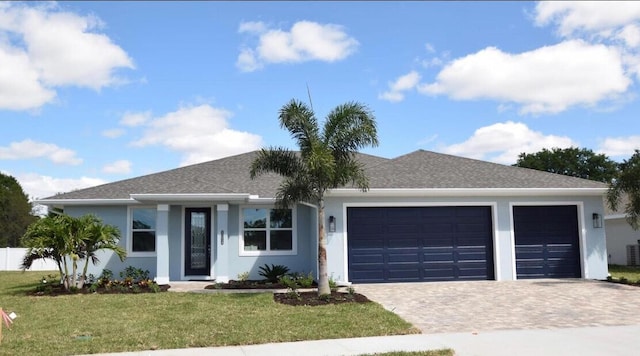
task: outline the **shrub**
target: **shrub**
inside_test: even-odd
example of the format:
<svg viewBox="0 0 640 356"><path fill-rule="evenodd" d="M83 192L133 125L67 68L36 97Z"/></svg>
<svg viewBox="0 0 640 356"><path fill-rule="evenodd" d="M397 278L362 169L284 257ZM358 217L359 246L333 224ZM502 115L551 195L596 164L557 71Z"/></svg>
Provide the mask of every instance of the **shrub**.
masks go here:
<svg viewBox="0 0 640 356"><path fill-rule="evenodd" d="M332 275L329 279L329 285L330 289L332 292L337 290L338 288L337 282L333 279L333 277Z"/></svg>
<svg viewBox="0 0 640 356"><path fill-rule="evenodd" d="M120 272L120 276L123 280L124 279L137 282L143 280L148 280L149 278L149 271L140 269L133 266L129 266L124 269L124 270Z"/></svg>
<svg viewBox="0 0 640 356"><path fill-rule="evenodd" d="M265 278L268 281L272 283L277 283L280 278L289 272L289 268L283 265L276 265L272 264L270 267L267 263L265 265L259 268L260 270L259 274Z"/></svg>
<svg viewBox="0 0 640 356"><path fill-rule="evenodd" d="M296 281L301 288L310 288L313 286L314 280L312 272L310 272L306 275L303 274L298 272L293 273L289 274L290 277Z"/></svg>
<svg viewBox="0 0 640 356"><path fill-rule="evenodd" d="M248 271L238 274L238 280L243 282L248 280L250 275L249 271Z"/></svg>

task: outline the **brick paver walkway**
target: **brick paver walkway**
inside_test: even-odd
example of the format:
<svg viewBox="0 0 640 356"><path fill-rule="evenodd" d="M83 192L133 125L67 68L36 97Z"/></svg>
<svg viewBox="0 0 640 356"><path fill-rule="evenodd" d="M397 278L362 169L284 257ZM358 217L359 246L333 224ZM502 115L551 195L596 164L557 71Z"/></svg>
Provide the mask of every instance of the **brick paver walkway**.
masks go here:
<svg viewBox="0 0 640 356"><path fill-rule="evenodd" d="M558 280L546 279L542 280L454 282L406 283L380 284L354 284L356 291L383 305L387 309L394 312L426 333L451 332L466 332L508 329L538 329L640 324L640 288L598 281L572 279Z"/></svg>

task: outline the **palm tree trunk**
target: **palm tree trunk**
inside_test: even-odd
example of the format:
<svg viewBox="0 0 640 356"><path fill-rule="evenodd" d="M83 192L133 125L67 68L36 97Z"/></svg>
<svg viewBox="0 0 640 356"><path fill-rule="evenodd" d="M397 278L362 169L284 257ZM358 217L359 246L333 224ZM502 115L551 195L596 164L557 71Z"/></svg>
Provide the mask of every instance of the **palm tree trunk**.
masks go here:
<svg viewBox="0 0 640 356"><path fill-rule="evenodd" d="M65 256L63 256L64 272L64 280L63 284L65 289L68 290L69 290L71 285L70 282L69 271L68 273L67 257Z"/></svg>
<svg viewBox="0 0 640 356"><path fill-rule="evenodd" d="M328 277L327 266L326 235L325 237L325 224L324 201L322 198L319 203L318 214L318 227L319 231L318 240L318 267L319 271L318 280L318 296L331 294Z"/></svg>

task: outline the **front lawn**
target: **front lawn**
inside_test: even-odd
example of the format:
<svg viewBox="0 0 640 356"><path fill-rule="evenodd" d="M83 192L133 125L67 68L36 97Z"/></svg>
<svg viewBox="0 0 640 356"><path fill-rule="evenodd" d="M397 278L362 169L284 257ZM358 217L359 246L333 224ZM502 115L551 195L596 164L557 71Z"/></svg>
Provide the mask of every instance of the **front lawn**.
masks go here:
<svg viewBox="0 0 640 356"><path fill-rule="evenodd" d="M64 354L97 353L179 348L234 345L321 339L407 334L418 332L411 325L375 303L352 303L311 307L282 305L274 302L272 293L250 294L202 294L169 292L150 294L102 294L47 296L26 296L27 292L33 290L45 272L0 272L0 307L7 311L14 311L18 316L10 330L3 328L0 355L35 354L59 355Z"/></svg>
<svg viewBox="0 0 640 356"><path fill-rule="evenodd" d="M609 273L611 274L611 278L617 281L619 281L624 278L630 283L636 283L640 281L640 267L636 266L609 265Z"/></svg>

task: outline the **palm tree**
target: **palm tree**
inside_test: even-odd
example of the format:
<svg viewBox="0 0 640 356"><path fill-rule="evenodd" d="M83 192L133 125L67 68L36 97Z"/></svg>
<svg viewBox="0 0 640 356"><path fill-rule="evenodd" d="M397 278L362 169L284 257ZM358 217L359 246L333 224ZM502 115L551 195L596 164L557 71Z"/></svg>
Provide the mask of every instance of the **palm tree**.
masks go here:
<svg viewBox="0 0 640 356"><path fill-rule="evenodd" d="M66 289L70 288L68 268L66 261L66 257L70 252L70 245L69 237L65 230L69 222L69 217L65 215L56 215L42 218L28 226L26 233L22 236L22 245L28 248L21 265L22 270L29 269L35 260L48 258L53 259L56 263L65 288Z"/></svg>
<svg viewBox="0 0 640 356"><path fill-rule="evenodd" d="M634 230L640 229L640 150L636 149L634 154L628 159L619 164L619 172L617 176L610 185L607 196L608 203L612 210L616 211L622 200L627 200L623 210L627 215L626 221L631 225Z"/></svg>
<svg viewBox="0 0 640 356"><path fill-rule="evenodd" d="M113 250L120 259L124 260L126 253L117 243L120 236L119 230L113 226L105 224L94 215L87 215L77 218L62 214L42 218L28 227L27 231L21 241L28 249L21 266L23 270L29 269L35 260L46 258L53 259L57 264L65 289L76 288L82 288L86 277L89 259L95 264L99 261L96 255L97 250L106 249ZM86 259L82 274L77 281L78 263L80 259ZM71 265L71 271L69 271L69 261Z"/></svg>
<svg viewBox="0 0 640 356"><path fill-rule="evenodd" d="M325 227L324 198L327 190L351 184L364 191L368 190L368 179L361 164L355 158L359 149L369 146L377 146L378 142L375 118L370 110L366 106L356 102L350 102L337 106L327 115L322 132L312 109L300 101L292 100L279 110L279 119L281 127L286 128L297 142L300 152L295 152L282 147L273 147L259 151L258 155L252 163L250 174L252 179L262 174L270 172L280 174L284 179L276 194L277 205L282 208L289 207L298 202L307 202L316 206L318 214L318 295L331 294L328 281Z"/></svg>
<svg viewBox="0 0 640 356"><path fill-rule="evenodd" d="M80 279L77 284L79 289L84 286L90 259L95 266L99 261L96 252L104 249L113 251L122 262L126 257L126 252L122 247L117 244L120 236L120 232L117 227L111 225L103 224L101 220L94 215L89 214L83 216L78 219L79 225L81 232L79 236L81 243L79 250L79 256L85 259L85 263L83 269Z"/></svg>

